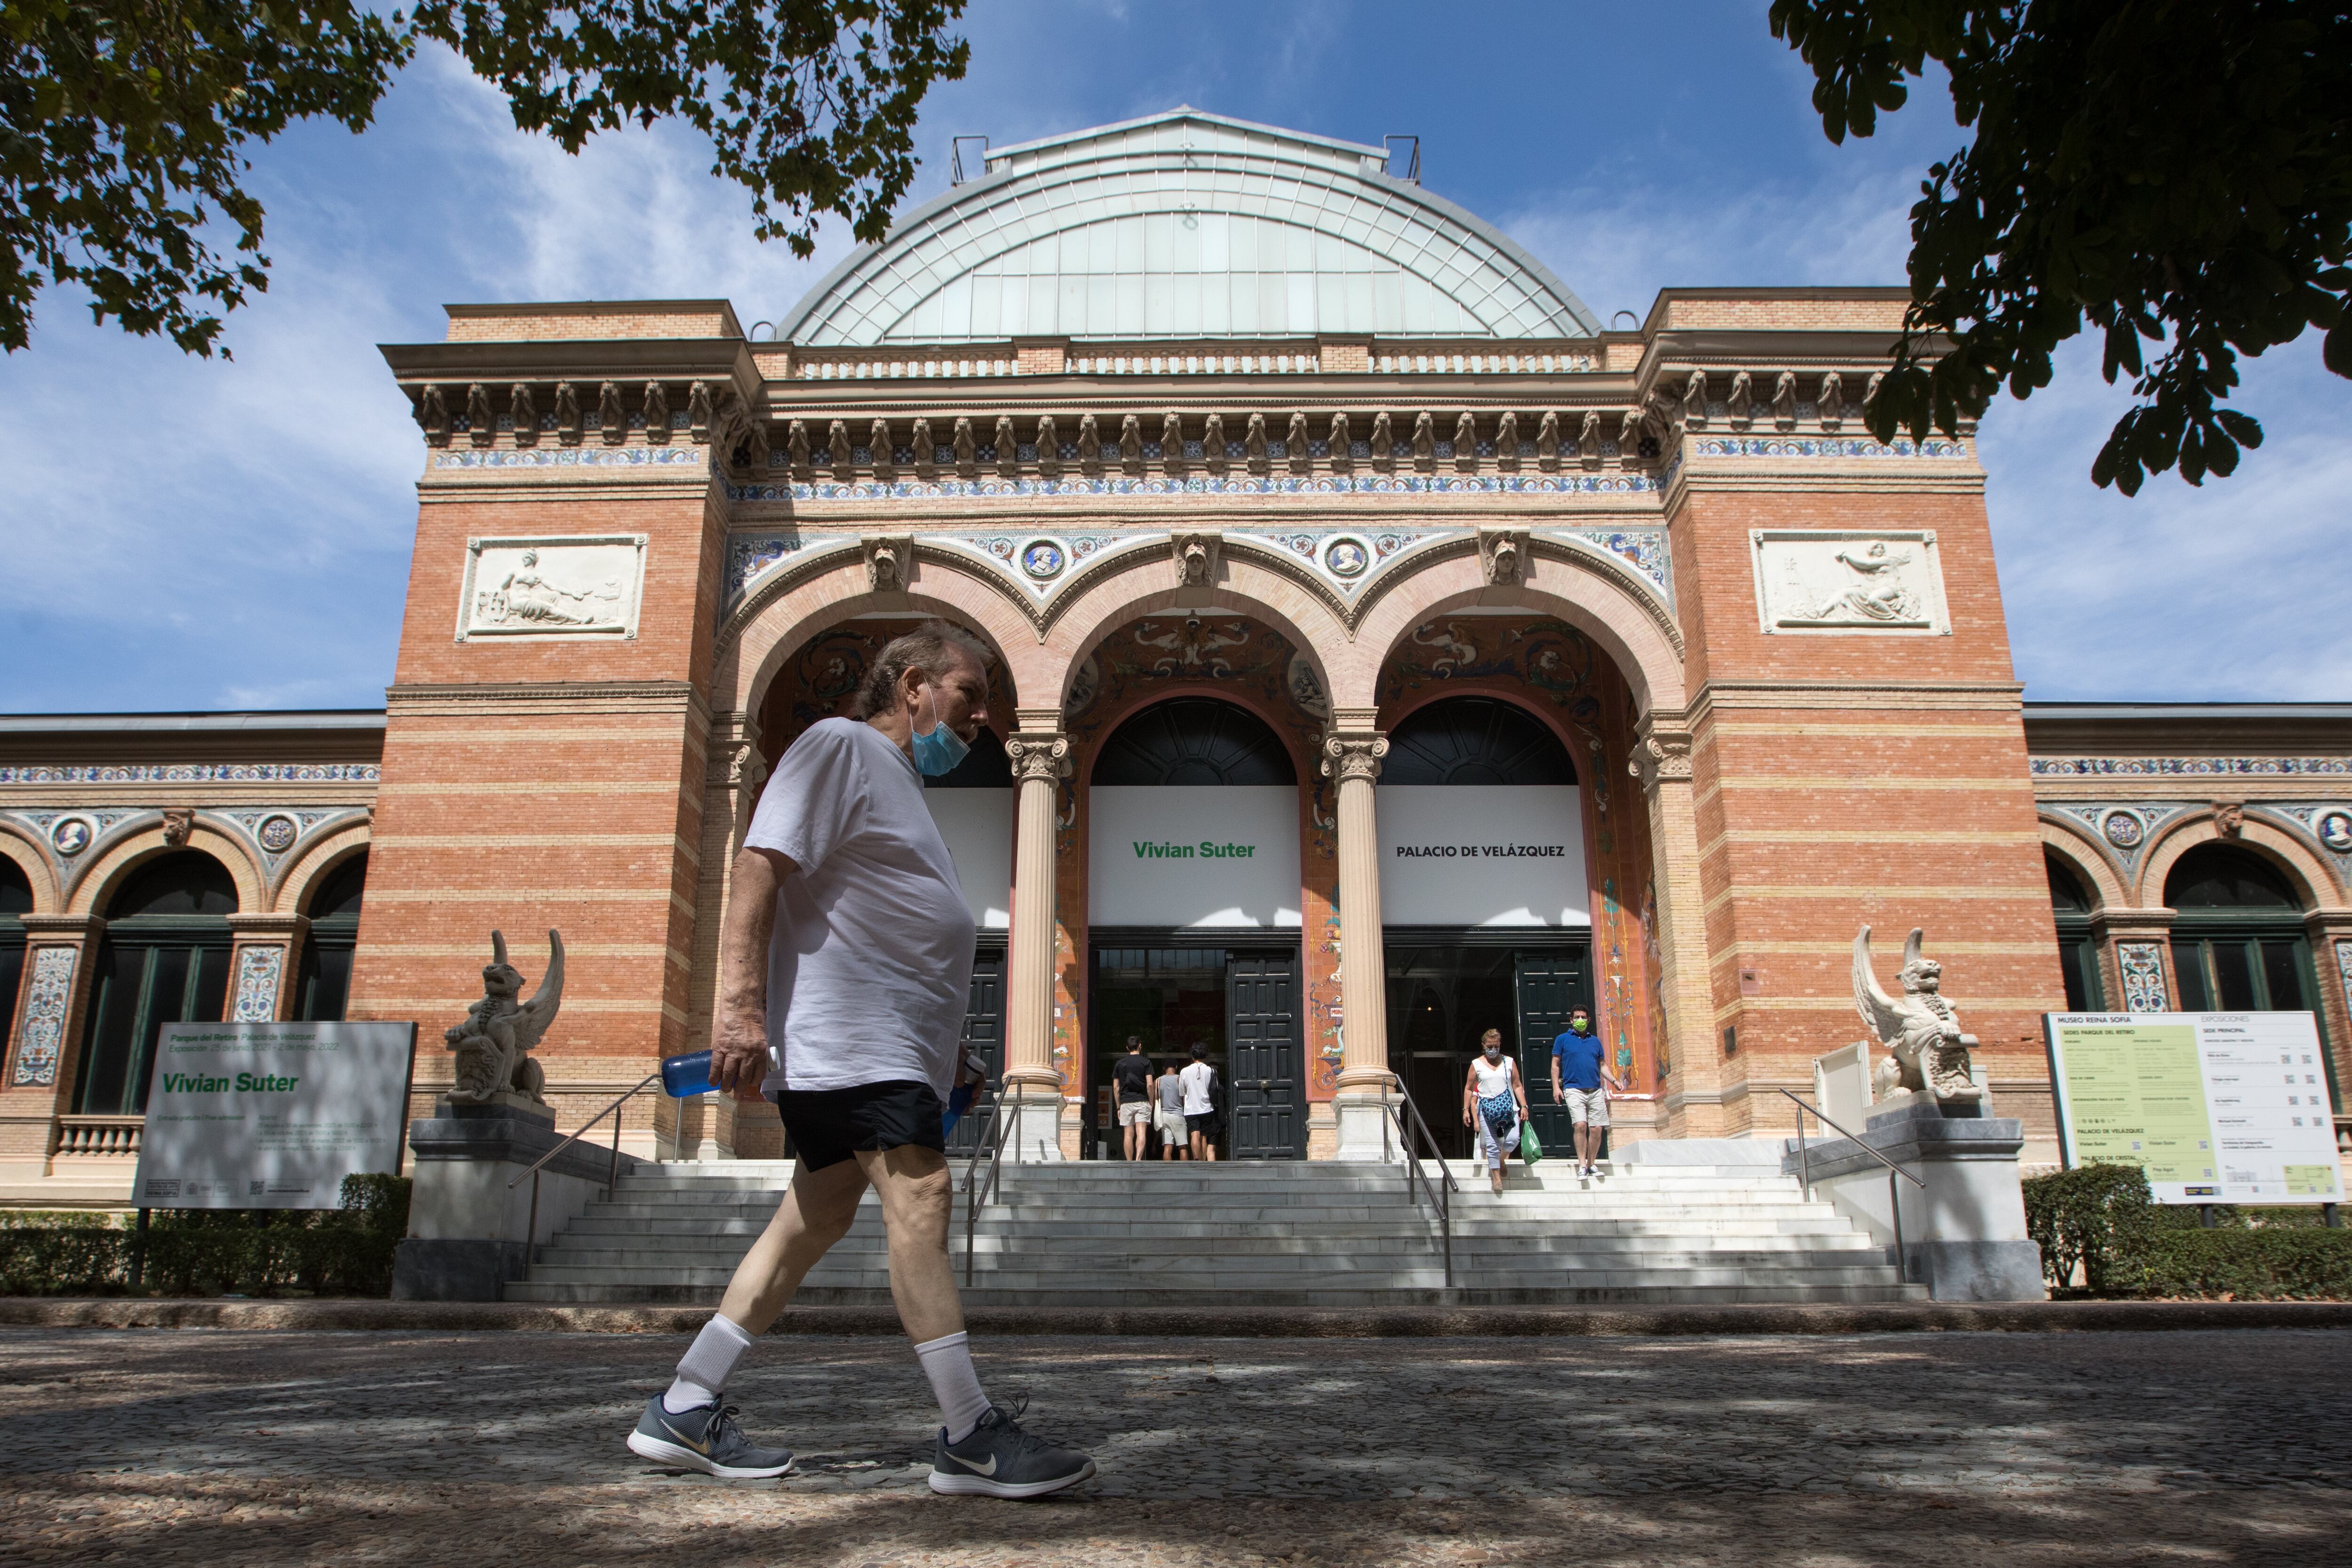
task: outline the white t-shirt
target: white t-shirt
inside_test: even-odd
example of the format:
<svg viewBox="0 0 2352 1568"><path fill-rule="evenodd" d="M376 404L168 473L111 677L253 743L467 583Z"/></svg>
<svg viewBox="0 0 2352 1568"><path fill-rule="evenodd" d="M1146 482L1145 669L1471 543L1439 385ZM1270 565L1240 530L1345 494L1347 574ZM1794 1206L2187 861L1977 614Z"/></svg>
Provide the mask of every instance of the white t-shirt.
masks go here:
<svg viewBox="0 0 2352 1568"><path fill-rule="evenodd" d="M1512 1058L1507 1054L1490 1068L1483 1054L1473 1058L1471 1065L1475 1077L1477 1098L1484 1100L1509 1092L1512 1086L1514 1065Z"/></svg>
<svg viewBox="0 0 2352 1568"><path fill-rule="evenodd" d="M1187 1116L1207 1114L1212 1111L1211 1088L1214 1080L1214 1069L1204 1062L1195 1061L1186 1066L1179 1075L1183 1092L1183 1111Z"/></svg>
<svg viewBox="0 0 2352 1568"><path fill-rule="evenodd" d="M906 752L867 723L835 717L813 725L786 751L759 803L745 843L788 856L800 870L781 886L769 967L768 1026L772 1062L763 1088L816 1091L891 1081L928 1081L943 1100L949 1093L968 1001L976 929L945 845L923 800L921 777Z"/></svg>

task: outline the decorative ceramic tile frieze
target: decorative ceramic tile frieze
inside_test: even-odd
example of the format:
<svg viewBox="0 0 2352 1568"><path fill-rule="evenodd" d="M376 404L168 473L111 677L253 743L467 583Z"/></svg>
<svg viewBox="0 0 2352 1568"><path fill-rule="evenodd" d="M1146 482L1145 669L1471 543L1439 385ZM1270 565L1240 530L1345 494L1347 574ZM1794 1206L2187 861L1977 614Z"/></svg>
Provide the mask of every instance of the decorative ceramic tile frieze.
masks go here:
<svg viewBox="0 0 2352 1568"><path fill-rule="evenodd" d="M2191 808L2191 803L2173 801L2106 801L2099 802L2044 802L2044 808L2081 823L2112 857L2128 871L2135 870L2144 851L2164 824Z"/></svg>
<svg viewBox="0 0 2352 1568"><path fill-rule="evenodd" d="M36 949L26 986L16 1058L12 1075L12 1084L18 1087L48 1087L55 1083L64 1027L69 1005L78 949L53 945Z"/></svg>
<svg viewBox="0 0 2352 1568"><path fill-rule="evenodd" d="M1539 536L1576 539L1617 555L1632 564L1656 588L1670 608L1674 603L1671 556L1664 527L1542 529Z"/></svg>
<svg viewBox="0 0 2352 1568"><path fill-rule="evenodd" d="M1691 436L1685 444L1692 456L1752 458L1966 458L1970 455L1966 445L1958 440L1934 437L1916 442L1903 437L1887 445L1868 438L1792 437Z"/></svg>
<svg viewBox="0 0 2352 1568"><path fill-rule="evenodd" d="M2036 757L2029 759L2030 773L2035 776L2124 775L2231 775L2352 774L2352 757Z"/></svg>
<svg viewBox="0 0 2352 1568"><path fill-rule="evenodd" d="M732 610L753 583L794 553L813 544L829 542L805 539L795 531L772 531L730 535L725 584L720 612L722 617Z"/></svg>
<svg viewBox="0 0 2352 1568"><path fill-rule="evenodd" d="M444 451L433 453L432 467L437 469L481 469L599 467L632 468L651 467L702 467L706 449L697 447L635 447Z"/></svg>
<svg viewBox="0 0 2352 1568"><path fill-rule="evenodd" d="M455 640L464 642L476 637L635 637L647 540L645 534L470 538Z"/></svg>
<svg viewBox="0 0 2352 1568"><path fill-rule="evenodd" d="M287 950L278 945L251 944L240 949L230 1022L272 1022L276 1019L279 985Z"/></svg>
<svg viewBox="0 0 2352 1568"><path fill-rule="evenodd" d="M355 819L364 815L362 808L309 808L272 806L255 808L236 808L202 814L205 816L226 819L240 829L272 875L290 852L323 823Z"/></svg>
<svg viewBox="0 0 2352 1568"><path fill-rule="evenodd" d="M176 763L98 766L0 766L0 784L255 783L379 783L380 765L370 763L319 764L257 763L215 764Z"/></svg>
<svg viewBox="0 0 2352 1568"><path fill-rule="evenodd" d="M1931 531L1759 529L1749 531L1761 629L1768 634L1835 635L1839 634L1949 635L1936 532Z"/></svg>
<svg viewBox="0 0 2352 1568"><path fill-rule="evenodd" d="M2132 1013L2164 1013L2171 1010L2162 966L2162 944L2151 942L2122 942L2117 944L2118 963L2123 980L2126 1011Z"/></svg>
<svg viewBox="0 0 2352 1568"><path fill-rule="evenodd" d="M877 481L816 481L728 486L728 496L735 501L887 501L961 499L1024 500L1059 496L1282 496L1485 494L1624 494L1657 492L1660 482L1645 474L1352 475L1209 477L1125 476Z"/></svg>

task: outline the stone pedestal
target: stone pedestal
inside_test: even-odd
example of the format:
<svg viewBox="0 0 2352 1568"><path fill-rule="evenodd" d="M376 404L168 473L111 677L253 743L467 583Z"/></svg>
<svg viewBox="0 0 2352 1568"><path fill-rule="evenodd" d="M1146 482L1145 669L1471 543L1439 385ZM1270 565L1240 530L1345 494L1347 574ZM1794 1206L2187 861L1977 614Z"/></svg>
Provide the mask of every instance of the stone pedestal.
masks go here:
<svg viewBox="0 0 2352 1568"><path fill-rule="evenodd" d="M539 1172L535 1215L532 1179L514 1180L562 1142L551 1111L522 1097L502 1094L485 1105L438 1102L435 1117L411 1122L410 1146L414 1158L410 1230L396 1250L393 1295L395 1300L491 1300L499 1299L504 1283L524 1276L533 1252L604 1190L614 1168L611 1145L574 1142ZM617 1170L627 1175L637 1163L623 1153Z"/></svg>
<svg viewBox="0 0 2352 1568"><path fill-rule="evenodd" d="M1916 1176L1923 1186L1895 1177L1901 1224L1904 1276L1940 1300L2016 1300L2045 1299L2041 1254L2027 1232L2019 1167L2023 1129L2019 1119L1948 1113L1972 1105L1943 1106L1925 1096L1905 1095L1872 1112L1858 1141ZM1785 1140L1782 1172L1805 1176L1812 1189L1891 1248L1895 1237L1887 1170L1851 1140L1807 1141L1801 1167L1797 1139Z"/></svg>

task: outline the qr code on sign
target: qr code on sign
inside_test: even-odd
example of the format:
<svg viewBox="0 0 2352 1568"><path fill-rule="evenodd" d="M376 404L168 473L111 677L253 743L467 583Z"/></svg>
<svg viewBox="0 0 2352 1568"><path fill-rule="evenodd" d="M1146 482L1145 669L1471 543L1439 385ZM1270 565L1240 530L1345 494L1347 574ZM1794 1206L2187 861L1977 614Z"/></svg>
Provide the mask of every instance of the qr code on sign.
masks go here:
<svg viewBox="0 0 2352 1568"><path fill-rule="evenodd" d="M248 1195L257 1197L266 1195L267 1187L265 1180L254 1180L248 1183Z"/></svg>

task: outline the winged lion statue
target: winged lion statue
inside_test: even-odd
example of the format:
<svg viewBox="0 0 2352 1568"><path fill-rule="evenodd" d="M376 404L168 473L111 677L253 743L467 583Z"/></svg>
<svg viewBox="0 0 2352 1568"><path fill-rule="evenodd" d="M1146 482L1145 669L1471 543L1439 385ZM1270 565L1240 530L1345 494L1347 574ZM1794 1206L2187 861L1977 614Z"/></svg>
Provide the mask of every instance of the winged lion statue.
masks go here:
<svg viewBox="0 0 2352 1568"><path fill-rule="evenodd" d="M557 1016L563 986L564 955L559 931L550 930L551 962L538 989L528 1002L518 1001L525 977L509 963L503 932L492 931L493 961L482 969L485 996L469 1006L465 1020L444 1032L449 1048L457 1054L449 1100L460 1103L485 1103L501 1093L520 1095L543 1105L544 1071L526 1054L542 1040Z"/></svg>
<svg viewBox="0 0 2352 1568"><path fill-rule="evenodd" d="M1853 980L1857 1011L1876 1039L1892 1054L1879 1063L1873 1075L1874 1099L1884 1100L1899 1089L1927 1093L1938 1100L1979 1099L1972 1079L1970 1051L1979 1042L1963 1031L1955 1007L1940 994L1940 963L1921 954L1923 930L1913 928L1906 941L1899 975L1902 995L1891 996L1880 989L1874 972L1870 950L1871 927L1862 925L1853 949Z"/></svg>

